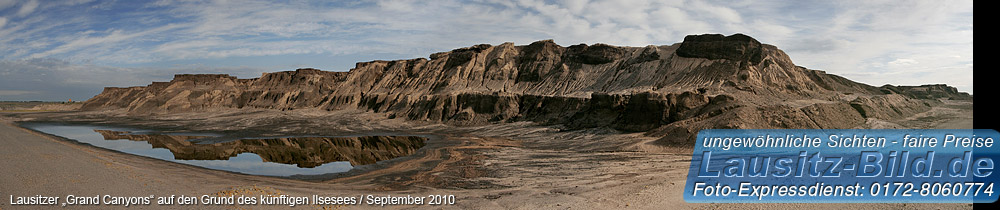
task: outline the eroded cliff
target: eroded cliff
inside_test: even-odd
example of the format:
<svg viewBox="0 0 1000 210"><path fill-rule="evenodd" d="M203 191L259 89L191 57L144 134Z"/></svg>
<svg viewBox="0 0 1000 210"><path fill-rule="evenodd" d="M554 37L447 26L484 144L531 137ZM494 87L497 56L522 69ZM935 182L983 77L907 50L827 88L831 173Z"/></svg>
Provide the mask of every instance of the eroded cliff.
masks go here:
<svg viewBox="0 0 1000 210"><path fill-rule="evenodd" d="M458 125L469 125L523 121L563 125L570 129L607 127L661 137L664 143L687 144L698 130L708 128L854 128L864 124L866 118L891 119L907 116L930 109L930 104L896 89L875 87L795 65L786 54L774 46L763 44L748 36L737 34L732 36L714 35L690 35L677 45L624 47L601 44L561 47L550 39L520 46L508 42L496 46L483 44L430 55L428 59L361 62L348 72L331 72L312 69L267 73L258 78L240 79L226 75L177 75L171 82L156 82L145 87L108 88L83 104L82 110L122 110L138 115L179 112L199 112L218 108L311 109L329 110L358 109L385 114L390 118L403 117L410 120L438 121Z"/></svg>

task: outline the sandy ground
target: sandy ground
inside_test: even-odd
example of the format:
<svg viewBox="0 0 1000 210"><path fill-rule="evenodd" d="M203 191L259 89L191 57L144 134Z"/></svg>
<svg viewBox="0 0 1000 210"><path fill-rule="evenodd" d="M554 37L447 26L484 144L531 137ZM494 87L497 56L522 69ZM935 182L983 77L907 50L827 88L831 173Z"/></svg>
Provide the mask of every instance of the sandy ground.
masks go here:
<svg viewBox="0 0 1000 210"><path fill-rule="evenodd" d="M456 127L440 124L389 119L379 114L356 111L327 112L304 110L281 112L269 110L220 110L205 114L181 114L138 118L110 113L85 113L69 112L8 114L0 120L0 154L5 158L0 162L1 174L0 195L31 196L36 194L53 196L78 195L158 196L181 195L242 195L283 194L301 196L413 195L422 196L437 194L456 196L456 204L443 206L413 205L387 206L383 208L485 209L972 209L970 204L696 204L684 202L682 194L691 157L690 149L662 147L646 144L653 140L638 133L621 133L610 129L563 130L558 126L543 126L524 122L467 127ZM90 146L16 127L14 122L24 120L108 124L165 129L176 131L211 131L237 135L273 135L296 134L331 135L390 131L439 135L413 156L386 161L334 176L293 179L255 176L212 170L120 153ZM914 116L913 120L893 121L897 125L934 127L971 125L971 112L961 102L947 102L945 106ZM196 206L197 209L287 209L287 206ZM300 206L295 209L341 209L372 208L372 206L329 206ZM152 205L138 207L154 209L170 208L189 209L193 206L165 206ZM11 206L5 197L0 209L21 209L25 206ZM71 209L105 209L110 206L75 206Z"/></svg>
<svg viewBox="0 0 1000 210"><path fill-rule="evenodd" d="M924 128L947 129L957 129L972 128L973 124L972 115L973 117L972 101L943 100L943 104L938 106L934 106L931 110L908 117L897 121L898 124L909 128Z"/></svg>

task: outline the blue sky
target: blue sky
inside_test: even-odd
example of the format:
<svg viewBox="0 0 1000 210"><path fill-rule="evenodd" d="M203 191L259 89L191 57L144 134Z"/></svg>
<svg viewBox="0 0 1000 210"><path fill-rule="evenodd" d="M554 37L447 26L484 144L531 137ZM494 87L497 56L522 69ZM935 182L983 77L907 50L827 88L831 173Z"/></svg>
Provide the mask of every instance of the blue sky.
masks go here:
<svg viewBox="0 0 1000 210"><path fill-rule="evenodd" d="M561 45L604 43L625 46L667 45L680 42L688 34L719 33L724 34L743 33L784 50L798 66L823 70L875 86L886 84L909 85L944 83L972 93L973 47L973 1L756 1L689 1L685 0L651 1L578 0L558 1L527 0L413 1L193 1L186 0L122 1L67 0L63 1L0 0L0 100L85 100L100 92L104 86L133 86L168 80L176 73L227 73L243 78L257 77L262 73L309 67L335 71L348 71L356 62L425 57L432 53L483 43L496 44L507 42L523 45L549 38Z"/></svg>

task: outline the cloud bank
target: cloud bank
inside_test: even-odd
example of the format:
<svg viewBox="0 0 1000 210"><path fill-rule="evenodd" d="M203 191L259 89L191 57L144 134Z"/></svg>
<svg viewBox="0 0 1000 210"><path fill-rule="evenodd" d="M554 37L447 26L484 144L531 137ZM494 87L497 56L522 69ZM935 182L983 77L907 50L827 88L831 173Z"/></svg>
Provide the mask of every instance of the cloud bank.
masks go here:
<svg viewBox="0 0 1000 210"><path fill-rule="evenodd" d="M161 0L153 2L125 1L18 1L0 0L0 94L0 100L59 99L83 100L99 92L103 86L146 85L150 80L168 80L173 73L226 72L254 76L263 71L274 71L305 67L345 71L360 61L424 57L435 52L484 43L514 42L519 45L550 38L562 45L602 43L631 46L678 44L688 34L717 33L726 34L743 33L785 50L799 66L823 70L876 86L884 84L911 85L943 82L972 93L972 1L689 1L685 0L657 1L568 0L564 1L521 0L511 1L489 0L310 2Z"/></svg>

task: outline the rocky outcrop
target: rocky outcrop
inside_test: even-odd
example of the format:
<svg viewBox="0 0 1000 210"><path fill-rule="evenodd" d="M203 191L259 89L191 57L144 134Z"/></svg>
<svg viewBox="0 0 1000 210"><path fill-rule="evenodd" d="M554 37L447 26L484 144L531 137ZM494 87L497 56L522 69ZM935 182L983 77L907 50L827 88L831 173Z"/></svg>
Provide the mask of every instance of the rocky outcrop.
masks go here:
<svg viewBox="0 0 1000 210"><path fill-rule="evenodd" d="M924 101L914 99L898 94L890 94L886 95L880 95L869 97L859 97L851 101L850 104L861 116L868 118L874 118L886 120L896 119L908 116L929 110L931 108L929 103Z"/></svg>
<svg viewBox="0 0 1000 210"><path fill-rule="evenodd" d="M346 76L347 72L331 72L312 69L299 69L299 70L263 74L260 78L250 79L240 79L226 75L209 74L201 75L184 74L178 75L170 82L155 82L148 86L142 87L118 88L108 87L100 94L86 101L82 106L81 110L94 110L123 108L129 112L135 113L193 111L215 107L248 108L262 108L286 110L305 107L316 107L329 96L335 87L333 82L342 81Z"/></svg>
<svg viewBox="0 0 1000 210"><path fill-rule="evenodd" d="M900 118L928 108L903 91L894 92L795 65L783 51L742 34L726 35L690 35L680 44L659 46L625 47L602 44L561 46L549 39L520 46L509 43L497 45L482 44L407 60L361 62L348 72L329 72L312 69L267 73L258 78L242 79L224 75L179 75L169 82L157 82L145 87L111 88L85 102L83 110L122 110L139 115L205 111L221 108L256 108L286 110L301 109L337 110L357 109L384 114L388 117L462 125L525 121L563 125L570 129L604 127L668 138L682 138L680 142L689 141L698 130L706 128L853 128L865 122L864 118Z"/></svg>
<svg viewBox="0 0 1000 210"><path fill-rule="evenodd" d="M152 134L134 134L125 131L95 130L103 136L105 140L127 140L148 142L154 148L166 148L173 154L175 159L182 160L225 160L243 153L250 153L257 154L266 162L293 164L303 168L313 168L329 162L342 161L348 161L353 165L361 165L372 164L378 161L387 160L412 154L419 148L424 146L426 138L414 136L372 136L350 137L301 137L258 139L243 139L211 144L200 144L189 141L194 139L205 138L205 136L195 136Z"/></svg>
<svg viewBox="0 0 1000 210"><path fill-rule="evenodd" d="M919 99L940 99L963 100L972 100L973 96L964 92L958 92L957 88L948 86L944 84L929 84L931 85L909 86L901 86L885 85L881 87L881 90L886 93L900 94Z"/></svg>
<svg viewBox="0 0 1000 210"><path fill-rule="evenodd" d="M703 35L692 35L686 36L677 50L677 55L684 57L715 59L725 59L734 61L747 62L754 65L762 61L762 44L756 40L748 36L741 34L736 34L729 36L725 36L718 34L707 34Z"/></svg>

